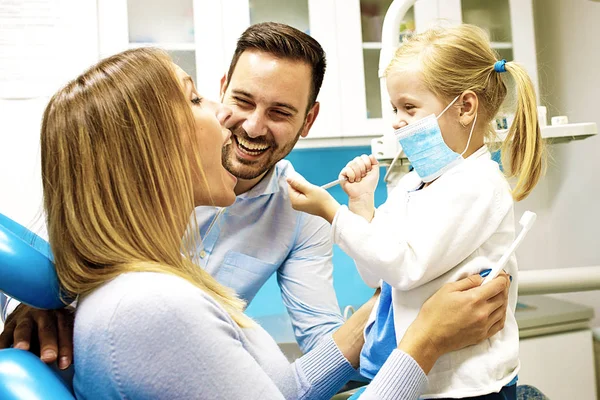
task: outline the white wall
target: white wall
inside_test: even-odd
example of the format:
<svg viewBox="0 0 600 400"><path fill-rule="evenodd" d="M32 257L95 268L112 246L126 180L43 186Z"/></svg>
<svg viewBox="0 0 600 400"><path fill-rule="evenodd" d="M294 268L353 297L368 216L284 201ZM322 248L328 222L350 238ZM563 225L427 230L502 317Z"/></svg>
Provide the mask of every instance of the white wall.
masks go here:
<svg viewBox="0 0 600 400"><path fill-rule="evenodd" d="M55 40L47 44L52 50L49 55L36 53L36 48L26 38L34 37L39 31L35 18L36 12L25 6L18 10L23 13L20 27L18 31L6 33L2 37L4 47L0 51L6 51L16 47L26 52L32 48L31 61L27 62L21 57L21 73L27 75L34 86L40 83L40 77L52 76L52 85L46 88L20 93L8 93L0 92L0 212L22 224L35 230L41 227L39 216L42 204L40 172L40 150L39 141L42 114L51 94L69 80L74 78L98 59L98 32L96 12L96 1L63 0L49 5L58 18L50 21L55 25L47 30ZM25 99L14 99L22 94Z"/></svg>
<svg viewBox="0 0 600 400"><path fill-rule="evenodd" d="M0 100L0 212L28 227L32 226L42 206L40 171L40 147L39 143L42 112L49 98L38 98L27 100Z"/></svg>
<svg viewBox="0 0 600 400"><path fill-rule="evenodd" d="M530 209L538 213L538 221L518 253L520 269L525 270L600 265L600 135L582 140L550 145L549 152L551 157L547 174L529 198L516 205L517 219L524 210ZM548 116L567 115L571 122L596 122L600 128L600 67L600 3L587 0L534 0L535 29L542 103L548 107ZM600 291L593 291L555 296L594 307L596 316L592 324L600 327Z"/></svg>

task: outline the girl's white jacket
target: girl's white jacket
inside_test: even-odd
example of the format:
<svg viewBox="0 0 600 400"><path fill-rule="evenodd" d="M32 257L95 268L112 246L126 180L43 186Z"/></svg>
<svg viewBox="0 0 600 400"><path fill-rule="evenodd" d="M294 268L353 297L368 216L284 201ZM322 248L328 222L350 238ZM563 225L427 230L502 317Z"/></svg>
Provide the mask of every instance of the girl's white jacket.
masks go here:
<svg viewBox="0 0 600 400"><path fill-rule="evenodd" d="M508 249L515 237L513 202L509 185L487 148L483 147L425 188L417 191L422 182L414 171L407 174L390 193L386 202L376 210L374 217L370 223L342 206L334 217L332 233L335 242L354 259L359 273L367 285L377 288L382 280L391 285L395 329L398 343L416 317L423 303L445 283L453 282L491 267ZM504 329L489 339L479 344L442 356L428 375L429 385L425 398L470 397L498 391L516 376L520 365L518 357L518 329L514 314L517 300L517 261L513 254L504 270L513 277L509 295L509 304ZM373 308L369 324L374 320L377 307Z"/></svg>

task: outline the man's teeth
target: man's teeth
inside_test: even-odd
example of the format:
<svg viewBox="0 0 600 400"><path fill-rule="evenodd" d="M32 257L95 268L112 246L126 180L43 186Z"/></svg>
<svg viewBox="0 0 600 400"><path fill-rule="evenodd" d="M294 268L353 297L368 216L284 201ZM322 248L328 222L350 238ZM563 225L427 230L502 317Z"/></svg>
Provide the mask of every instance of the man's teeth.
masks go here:
<svg viewBox="0 0 600 400"><path fill-rule="evenodd" d="M269 146L264 144L255 144L247 141L241 138L237 137L237 139L238 143L246 149L250 150L254 152L258 152L266 150Z"/></svg>

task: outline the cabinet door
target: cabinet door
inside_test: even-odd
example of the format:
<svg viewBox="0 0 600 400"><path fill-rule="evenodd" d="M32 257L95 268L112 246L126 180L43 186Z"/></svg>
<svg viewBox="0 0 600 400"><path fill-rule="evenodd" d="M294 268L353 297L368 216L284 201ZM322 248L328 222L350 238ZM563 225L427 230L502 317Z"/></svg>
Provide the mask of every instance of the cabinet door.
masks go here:
<svg viewBox="0 0 600 400"><path fill-rule="evenodd" d="M198 89L207 96L215 99L219 98L221 79L227 71L235 48L236 42L240 35L250 24L249 13L249 0L194 0L194 11L196 54L196 68L198 72Z"/></svg>
<svg viewBox="0 0 600 400"><path fill-rule="evenodd" d="M461 0L462 22L475 25L484 29L489 35L493 49L498 53L500 59L504 58L508 61L516 61L524 65L534 84L539 101L539 95L537 71L537 62L535 46L535 37L533 21L532 0L498 0L494 1L478 0ZM509 85L509 90L514 90L514 85Z"/></svg>
<svg viewBox="0 0 600 400"><path fill-rule="evenodd" d="M102 58L129 48L144 46L155 46L165 49L181 67L193 77L201 94L213 98L218 98L221 78L227 71L239 36L250 24L269 21L285 23L311 35L323 46L328 58L328 66L318 100L321 104L320 113L310 133L309 138L341 136L340 85L337 51L338 45L335 32L336 22L336 0L173 0L169 2L162 0L101 0L98 8L100 28L100 50Z"/></svg>
<svg viewBox="0 0 600 400"><path fill-rule="evenodd" d="M308 0L309 34L319 42L325 51L327 59L327 67L318 100L320 104L320 113L310 133L306 139L328 137L337 138L344 136L343 113L341 106L342 99L340 73L340 60L337 54L339 48L336 33L336 0ZM293 0L287 0L288 3L293 3ZM279 4L285 1L278 1Z"/></svg>
<svg viewBox="0 0 600 400"><path fill-rule="evenodd" d="M348 136L379 136L391 130L391 108L385 86L381 84L379 67L382 44L382 31L384 18L393 0L337 0L338 10L338 26L337 33L339 44L339 50L343 119L344 133ZM415 29L415 15L414 8L410 7L404 16L397 35L401 39L412 34Z"/></svg>
<svg viewBox="0 0 600 400"><path fill-rule="evenodd" d="M194 21L193 0L172 0L168 2L161 0L101 0L98 4L98 15L100 38L100 56L105 57L130 48L150 46L162 48L168 52L175 62L179 65L193 78L197 79Z"/></svg>

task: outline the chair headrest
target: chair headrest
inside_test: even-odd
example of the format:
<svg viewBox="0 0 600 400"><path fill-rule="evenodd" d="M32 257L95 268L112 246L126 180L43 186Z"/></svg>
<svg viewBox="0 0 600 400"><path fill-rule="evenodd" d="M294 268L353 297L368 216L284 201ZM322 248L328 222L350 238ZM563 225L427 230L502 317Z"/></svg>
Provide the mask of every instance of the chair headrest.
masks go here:
<svg viewBox="0 0 600 400"><path fill-rule="evenodd" d="M37 308L50 309L61 308L65 306L60 297L60 287L52 259L53 259L49 244L44 240L28 229L0 213L0 291L22 302Z"/></svg>

